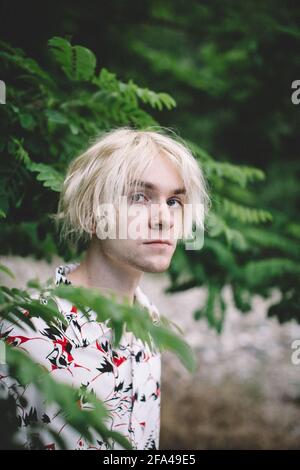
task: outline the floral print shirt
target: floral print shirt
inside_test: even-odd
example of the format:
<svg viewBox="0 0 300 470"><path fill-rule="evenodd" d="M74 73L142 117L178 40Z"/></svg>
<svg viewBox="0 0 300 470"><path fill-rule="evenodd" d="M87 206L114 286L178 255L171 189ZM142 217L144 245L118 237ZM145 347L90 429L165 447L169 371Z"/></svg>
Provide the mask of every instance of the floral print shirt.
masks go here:
<svg viewBox="0 0 300 470"><path fill-rule="evenodd" d="M96 312L90 312L89 319L67 300L55 297L55 303L67 321L67 327L54 327L38 317L31 318L36 327L36 332L26 326L21 328L8 322L2 322L0 333L2 339L27 353L38 363L42 365L57 380L93 393L103 401L110 413L109 421L105 422L109 429L122 433L131 443L134 449L159 449L160 421L161 355L157 349L152 351L130 332L125 332L118 347L114 349L112 345L112 329L107 326L107 321L103 323L96 322ZM15 381L3 372L0 372L0 381L14 397L18 408L20 429L19 436L25 448L30 448L31 444L28 435L30 424L42 421L45 425L41 438L47 449L59 449L59 446L47 429L48 424L64 439L67 449L107 449L107 445L97 436L89 443L64 421L59 410L53 405L46 404L35 387L31 384L26 387L15 386ZM135 294L135 302L148 309L155 324L159 321L159 312L138 285ZM79 263L74 263L56 267L55 284L72 284L66 277ZM117 442L113 442L113 449L123 449ZM27 404L25 405L21 397L26 397ZM47 299L41 299L45 304Z"/></svg>

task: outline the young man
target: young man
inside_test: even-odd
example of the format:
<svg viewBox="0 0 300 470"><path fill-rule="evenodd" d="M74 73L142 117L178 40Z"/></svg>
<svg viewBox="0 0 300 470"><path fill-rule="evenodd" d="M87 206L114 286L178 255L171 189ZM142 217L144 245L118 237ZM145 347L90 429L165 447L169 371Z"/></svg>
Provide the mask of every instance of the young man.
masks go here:
<svg viewBox="0 0 300 470"><path fill-rule="evenodd" d="M64 283L82 287L98 289L100 294L105 296L114 294L118 302L138 303L148 310L154 322L159 322L159 313L156 307L147 297L139 285L144 272L160 273L168 269L179 238L183 238L183 218L185 205L204 207L204 214L207 207L208 199L204 178L197 162L185 145L161 132L135 130L128 127L124 127L106 133L70 164L60 197L57 219L62 222L61 234L63 238L75 241L83 240L88 244L82 262L59 266L56 271L56 284ZM124 433L135 449L159 449L160 412L161 355L151 350L131 334L124 334L118 348L112 348L112 332L106 323L98 323L92 311L88 319L66 300L55 298L56 305L69 324L66 329L52 328L39 319L35 319L37 331L18 331L17 327L11 325L2 331L2 336L11 343L21 347L57 379L92 392L105 403L111 415L107 424L110 429ZM20 412L20 422L24 427L32 420L43 420L63 437L69 449L106 449L105 443L96 438L89 442L65 424L61 415L56 409L45 409L43 402L27 389L28 403L25 407L16 396ZM41 437L47 448L58 448L50 434L45 433ZM193 212L192 222L200 226L203 222L202 210ZM30 443L24 435L24 444L30 447ZM115 443L114 449L122 448Z"/></svg>

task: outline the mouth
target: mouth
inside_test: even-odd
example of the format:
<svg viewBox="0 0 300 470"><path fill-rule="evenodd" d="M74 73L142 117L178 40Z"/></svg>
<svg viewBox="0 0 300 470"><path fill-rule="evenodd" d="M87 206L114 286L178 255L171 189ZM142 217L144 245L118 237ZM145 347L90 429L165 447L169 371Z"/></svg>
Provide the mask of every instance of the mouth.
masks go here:
<svg viewBox="0 0 300 470"><path fill-rule="evenodd" d="M163 245L172 246L171 242L170 242L166 240L150 240L152 241L145 242L142 244L150 245L154 245L158 246Z"/></svg>

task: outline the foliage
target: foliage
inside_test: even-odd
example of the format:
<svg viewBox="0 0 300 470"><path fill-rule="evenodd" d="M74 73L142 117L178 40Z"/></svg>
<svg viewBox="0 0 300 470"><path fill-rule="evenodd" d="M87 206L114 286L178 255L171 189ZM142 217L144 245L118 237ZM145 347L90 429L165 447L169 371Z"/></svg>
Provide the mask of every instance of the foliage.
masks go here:
<svg viewBox="0 0 300 470"><path fill-rule="evenodd" d="M0 55L2 79L7 83L7 104L0 107L1 124L0 153L0 216L3 220L0 238L2 253L28 254L49 259L55 254L63 255L65 259L74 259L78 255L68 247L60 246L52 222L47 215L56 211L57 199L68 163L95 137L107 129L127 125L142 129L160 125L154 116L173 110L178 100L166 93L138 86L131 78L125 83L105 67L98 69L96 55L86 47L75 45L65 38L55 37L49 40L49 55L40 63L15 47L2 42ZM196 286L206 286L208 294L206 305L195 312L195 319L206 318L210 325L221 333L226 311L222 288L226 285L231 286L236 307L243 312L250 311L252 294L269 295L274 287L283 294L277 304L270 307L268 314L275 315L282 321L293 319L300 321L299 298L299 227L280 206L274 209L272 196L260 197L262 185L267 188L271 186L263 170L247 164L240 165L216 159L209 154L213 145L208 137L206 150L191 130L186 140L201 165L208 180L212 199L212 208L207 221L204 249L199 251L188 251L179 243L169 270L171 284L168 291L174 292ZM210 41L198 48L201 67L195 63L192 54L178 56L170 39L165 43L170 45L165 51L146 48L146 40L142 45L135 41L133 50L148 59L157 73L172 72L172 77L190 90L196 89L213 97L225 99L226 93L231 93L238 106L255 93L255 84L247 75L247 66L256 49L249 40L225 51ZM124 323L146 341L150 333L156 343L176 352L186 366L195 365L186 344L172 333L167 324L152 328L145 316L126 306L121 308L82 290L71 289L59 292L84 308L90 304L101 317L107 311L118 341ZM49 321L55 314L51 309L31 299L27 291L0 287L1 314L28 322L18 308L29 308L32 314L43 316ZM35 380L40 377L34 364L30 360L24 368L24 358L9 348L8 357L12 370L21 381ZM50 386L51 399L62 405L72 391L60 388L43 378L41 387ZM159 1L152 13L158 20L176 25L179 16L172 17L170 4L164 10ZM72 425L81 427L86 425L86 419L74 412ZM246 71L239 83L232 71ZM199 117L198 127L206 120ZM186 51L184 39L180 51ZM224 111L221 117L231 120ZM203 15L206 7L196 13ZM108 435L102 427L98 431ZM210 137L214 136L212 127Z"/></svg>
<svg viewBox="0 0 300 470"><path fill-rule="evenodd" d="M48 214L56 210L57 197L67 164L92 138L109 128L127 125L143 128L158 124L151 114L143 109L144 104L155 110L170 109L177 104L169 94L138 87L131 79L126 83L120 81L115 74L104 68L98 71L95 55L85 47L73 45L64 38L55 37L49 40L49 48L52 58L47 69L23 53L6 44L2 45L3 78L9 81L7 104L0 108L4 125L1 140L1 215L5 218L1 238L2 252L29 254L50 259L57 251L68 260L77 256L70 248L58 244L57 236ZM216 302L225 307L222 297L222 288L227 284L231 285L236 306L243 311L251 309L251 294L256 293L267 296L275 286L282 292L284 309L289 298L294 306L298 304L297 260L300 254L297 248L297 230L290 231L291 222L279 211L274 211L269 201L259 207L257 197L261 184L269 184L263 170L247 165L237 165L215 159L195 141L185 139L199 161L208 180L212 199L212 207L207 222L205 249L200 252L189 252L179 245L172 262L169 272L171 280L170 293L191 286L206 286L213 289ZM214 302L208 301L208 305L196 313L195 318L206 317L211 325L221 331L225 315L221 315L222 321L214 316ZM270 306L269 315L280 310L279 319L284 320L284 312L278 303L277 310ZM297 308L293 308L293 318L299 320L300 314ZM267 269L277 263L278 269ZM246 303L241 301L241 297L249 299ZM256 269L255 277L250 275Z"/></svg>
<svg viewBox="0 0 300 470"><path fill-rule="evenodd" d="M122 334L125 329L132 332L154 351L168 349L175 352L186 368L191 372L195 371L196 363L194 353L185 341L174 332L172 323L162 315L159 324L154 324L147 311L139 306L132 307L125 304L119 304L110 299L99 295L98 290L64 286L52 287L48 285L44 286L31 282L29 286L35 284L35 292L15 288L11 289L1 285L0 313L2 320L24 327L26 325L36 331L33 319L38 317L44 320L49 325L66 324L66 320L57 308L54 299L61 298L69 300L88 316L90 309L97 313L97 320L102 323L108 319L114 333L113 347L118 347ZM125 448L131 448L129 443L122 434L108 429L104 422L108 415L108 411L102 402L91 393L85 391L83 398L82 391L55 381L50 374L34 362L32 358L18 348L6 343L6 361L9 368L9 375L17 379L18 383L24 386L33 383L43 395L49 403L54 402L63 412L65 420L84 437L90 439L92 430L109 444L111 439L119 443ZM9 395L5 401L3 397L0 403L6 403L11 414L4 415L9 427L13 432L2 441L6 448L14 448L20 446L14 436L17 426L16 411ZM77 405L81 397L90 405L88 413ZM56 432L52 430L54 439L64 448L65 443ZM33 438L44 424L36 424L31 431ZM33 442L33 448L43 448L43 441Z"/></svg>
<svg viewBox="0 0 300 470"><path fill-rule="evenodd" d="M103 68L98 72L95 68L96 64L94 54L84 47L71 45L67 40L55 37L48 42L55 62L50 65L47 71L31 58L26 57L23 51L2 43L0 55L3 78L9 85L7 89L7 104L0 108L2 126L0 150L2 155L0 166L0 216L6 220L1 235L2 253L18 251L24 255L29 253L49 259L56 251L57 239L48 214L55 212L57 204L57 194L60 190L67 164L93 138L105 130L122 125L129 125L141 127L159 124L140 105L145 104L151 108L170 109L175 106L175 101L166 93L157 93L146 88L141 88L130 79L127 84L119 81L115 74ZM67 258L72 258L76 254L61 247L61 253ZM41 184L47 189L41 191Z"/></svg>

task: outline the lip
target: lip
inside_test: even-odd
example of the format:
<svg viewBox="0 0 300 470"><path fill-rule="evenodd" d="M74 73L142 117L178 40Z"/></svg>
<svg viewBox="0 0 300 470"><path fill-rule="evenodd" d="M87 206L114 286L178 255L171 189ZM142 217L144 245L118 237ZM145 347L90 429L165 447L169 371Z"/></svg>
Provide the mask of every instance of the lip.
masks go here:
<svg viewBox="0 0 300 470"><path fill-rule="evenodd" d="M150 240L152 241L144 242L144 244L151 245L166 245L170 246L172 245L169 241L165 240Z"/></svg>

